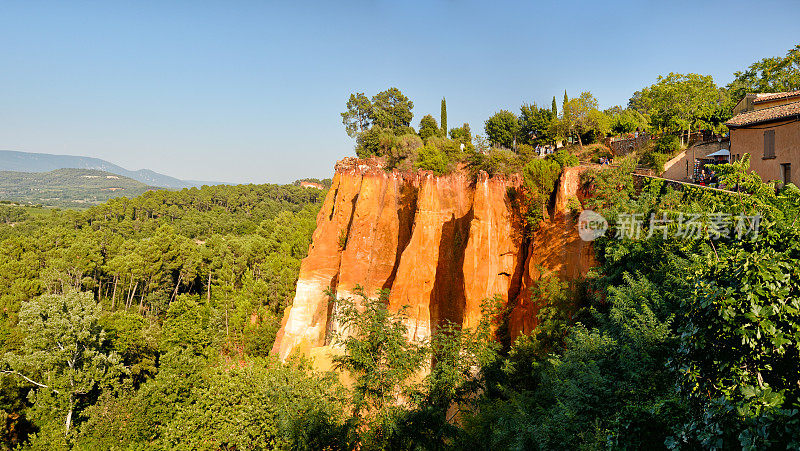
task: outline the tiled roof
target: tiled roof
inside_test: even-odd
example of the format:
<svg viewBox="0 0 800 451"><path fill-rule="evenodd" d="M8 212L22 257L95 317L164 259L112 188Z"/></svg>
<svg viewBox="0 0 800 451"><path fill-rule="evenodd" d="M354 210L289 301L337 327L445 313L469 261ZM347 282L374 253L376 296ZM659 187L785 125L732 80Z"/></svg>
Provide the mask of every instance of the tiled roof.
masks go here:
<svg viewBox="0 0 800 451"><path fill-rule="evenodd" d="M800 101L783 105L747 112L739 114L730 119L725 125L729 127L743 127L761 123L790 118L794 116L800 117Z"/></svg>
<svg viewBox="0 0 800 451"><path fill-rule="evenodd" d="M800 97L800 89L795 91L781 92L775 93L771 93L757 94L757 97L753 101L754 104L757 104L765 102L795 97Z"/></svg>

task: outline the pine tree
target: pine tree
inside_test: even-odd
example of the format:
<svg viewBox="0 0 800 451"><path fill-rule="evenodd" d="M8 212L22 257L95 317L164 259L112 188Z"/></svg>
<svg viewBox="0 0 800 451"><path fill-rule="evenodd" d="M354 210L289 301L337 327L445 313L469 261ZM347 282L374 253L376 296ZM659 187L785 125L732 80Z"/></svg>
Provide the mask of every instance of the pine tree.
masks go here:
<svg viewBox="0 0 800 451"><path fill-rule="evenodd" d="M551 110L552 108L553 117L557 117L557 104L555 96L553 96Z"/></svg>
<svg viewBox="0 0 800 451"><path fill-rule="evenodd" d="M444 97L443 98L441 102L441 115L440 120L441 128L444 134L444 136L447 136L447 122L446 101Z"/></svg>
<svg viewBox="0 0 800 451"><path fill-rule="evenodd" d="M565 89L564 96L562 106L562 113L566 106L569 100L569 99L567 95L567 91Z"/></svg>

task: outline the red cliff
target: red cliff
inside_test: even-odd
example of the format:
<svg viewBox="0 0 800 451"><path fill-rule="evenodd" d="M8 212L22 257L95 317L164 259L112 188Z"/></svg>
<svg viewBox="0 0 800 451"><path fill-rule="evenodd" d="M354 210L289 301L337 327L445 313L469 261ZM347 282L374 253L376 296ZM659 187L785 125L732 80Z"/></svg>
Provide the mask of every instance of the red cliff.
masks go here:
<svg viewBox="0 0 800 451"><path fill-rule="evenodd" d="M284 358L295 352L317 355L336 326L331 320L332 307L325 292L329 289L339 297L349 297L355 285L362 285L368 294L384 288L392 291L388 302L393 311L408 305L410 339L428 337L437 323L447 320L473 328L481 318L481 300L498 295L513 307L509 326L512 336L529 332L536 324L537 302L530 297L529 288L539 276L538 268L555 271L565 280L583 276L593 263L590 244L580 240L573 218L566 210L570 196L579 196L579 168L565 169L558 186L550 221L542 223L532 237L526 237L519 203L515 200L522 183L520 176L488 176L482 172L475 178L463 169L441 177L426 171L412 172L385 171L378 161L347 158L337 164L332 186L320 211L308 256L302 263L294 302L287 310L272 352Z"/></svg>

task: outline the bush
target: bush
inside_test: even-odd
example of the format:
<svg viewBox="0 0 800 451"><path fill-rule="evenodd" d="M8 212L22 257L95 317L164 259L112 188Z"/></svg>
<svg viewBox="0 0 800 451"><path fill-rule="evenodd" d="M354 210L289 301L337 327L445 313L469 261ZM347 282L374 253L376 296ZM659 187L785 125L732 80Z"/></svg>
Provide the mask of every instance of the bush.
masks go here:
<svg viewBox="0 0 800 451"><path fill-rule="evenodd" d="M382 130L379 126L375 126L359 134L356 139L356 153L359 158L367 158L372 156L381 155L380 150L380 145Z"/></svg>
<svg viewBox="0 0 800 451"><path fill-rule="evenodd" d="M546 158L549 160L553 160L558 163L561 168L578 166L579 162L578 158L570 153L564 149L560 149Z"/></svg>
<svg viewBox="0 0 800 451"><path fill-rule="evenodd" d="M419 131L419 137L426 141L430 138L436 136L440 136L442 133L435 119L429 114L423 117L420 122Z"/></svg>
<svg viewBox="0 0 800 451"><path fill-rule="evenodd" d="M530 160L537 157L536 151L533 146L526 144L519 144L516 150L517 154L524 160Z"/></svg>
<svg viewBox="0 0 800 451"><path fill-rule="evenodd" d="M446 154L451 160L462 159L460 144L458 141L436 136L432 136L426 140L426 144L434 147L446 153Z"/></svg>
<svg viewBox="0 0 800 451"><path fill-rule="evenodd" d="M386 155L387 157L386 167L390 169L398 167L402 168L404 162L415 156L420 148L423 146L423 141L417 134L407 134L401 136L395 137Z"/></svg>
<svg viewBox="0 0 800 451"><path fill-rule="evenodd" d="M398 136L409 135L409 134L416 135L417 133L415 129L413 127L409 126L399 126L395 128L394 129L394 135Z"/></svg>
<svg viewBox="0 0 800 451"><path fill-rule="evenodd" d="M654 151L664 154L672 154L680 149L680 141L678 137L673 135L665 135L658 138L655 143L654 147Z"/></svg>
<svg viewBox="0 0 800 451"><path fill-rule="evenodd" d="M672 158L672 154L666 154L653 151L645 153L642 158L641 161L642 164L656 172L656 174L662 174L664 171L664 165Z"/></svg>
<svg viewBox="0 0 800 451"><path fill-rule="evenodd" d="M442 151L431 145L427 145L419 150L414 167L423 170L429 170L438 175L444 175L450 171L450 162L446 154Z"/></svg>
<svg viewBox="0 0 800 451"><path fill-rule="evenodd" d="M508 174L519 173L522 169L524 161L516 154L509 150L492 148L488 153L474 152L468 155L468 163L473 173L477 174L481 170L485 171L489 176L493 176L497 174Z"/></svg>
<svg viewBox="0 0 800 451"><path fill-rule="evenodd" d="M524 183L528 196L528 201L526 219L528 226L532 227L545 217L545 213L544 208L552 193L559 176L562 168L555 159L537 159L530 160L525 166L523 172Z"/></svg>

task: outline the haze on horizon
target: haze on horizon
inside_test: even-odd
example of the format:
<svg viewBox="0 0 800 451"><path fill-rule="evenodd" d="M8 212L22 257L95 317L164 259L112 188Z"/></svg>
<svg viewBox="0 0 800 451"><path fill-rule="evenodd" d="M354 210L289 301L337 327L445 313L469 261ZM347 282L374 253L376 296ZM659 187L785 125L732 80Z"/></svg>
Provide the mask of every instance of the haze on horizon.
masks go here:
<svg viewBox="0 0 800 451"><path fill-rule="evenodd" d="M728 84L735 72L764 57L782 55L796 44L800 12L791 1L728 2L649 1L520 3L508 2L409 2L402 5L381 1L267 3L254 1L162 2L85 2L12 1L0 3L0 149L98 157L133 170L146 168L184 179L280 184L304 177L331 177L334 161L352 154L353 142L346 134L339 115L350 93L363 91L369 96L395 85L414 102L414 127L425 113L438 117L440 98L446 97L450 127L466 122L481 134L484 120L499 109L517 110L523 101L549 105L554 94L560 104L565 88L571 96L589 89L603 108L625 104L632 93L670 72L711 74L718 85Z"/></svg>

